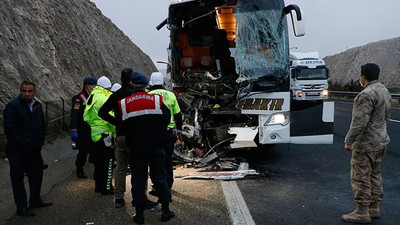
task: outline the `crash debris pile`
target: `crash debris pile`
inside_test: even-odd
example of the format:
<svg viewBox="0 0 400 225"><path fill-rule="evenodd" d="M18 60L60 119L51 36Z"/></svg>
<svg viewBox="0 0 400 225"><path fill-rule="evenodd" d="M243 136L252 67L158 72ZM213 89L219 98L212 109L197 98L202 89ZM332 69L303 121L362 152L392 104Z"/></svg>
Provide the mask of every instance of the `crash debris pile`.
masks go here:
<svg viewBox="0 0 400 225"><path fill-rule="evenodd" d="M251 177L258 177L260 174L255 170L249 168L249 163L242 159L238 160L242 162L237 163L238 159L234 158L221 158L215 161L214 159L217 157L216 153L213 153L211 158L208 158L209 162L202 161L204 162L187 162L182 166L185 168L207 168L201 171L192 172L180 177L180 178L185 179L202 179L225 180L236 180Z"/></svg>

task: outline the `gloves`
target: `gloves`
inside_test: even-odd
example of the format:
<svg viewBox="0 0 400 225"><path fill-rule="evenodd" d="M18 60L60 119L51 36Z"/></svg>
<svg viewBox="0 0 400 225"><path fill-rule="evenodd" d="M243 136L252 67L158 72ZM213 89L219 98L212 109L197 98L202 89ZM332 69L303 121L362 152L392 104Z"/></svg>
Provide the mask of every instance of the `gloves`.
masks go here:
<svg viewBox="0 0 400 225"><path fill-rule="evenodd" d="M104 137L103 141L104 141L106 147L112 147L112 141L113 137L111 133L108 134L108 135Z"/></svg>
<svg viewBox="0 0 400 225"><path fill-rule="evenodd" d="M76 131L72 131L71 134L71 139L74 143L75 142L78 140L78 132Z"/></svg>
<svg viewBox="0 0 400 225"><path fill-rule="evenodd" d="M178 140L182 140L182 130L176 130L176 136Z"/></svg>

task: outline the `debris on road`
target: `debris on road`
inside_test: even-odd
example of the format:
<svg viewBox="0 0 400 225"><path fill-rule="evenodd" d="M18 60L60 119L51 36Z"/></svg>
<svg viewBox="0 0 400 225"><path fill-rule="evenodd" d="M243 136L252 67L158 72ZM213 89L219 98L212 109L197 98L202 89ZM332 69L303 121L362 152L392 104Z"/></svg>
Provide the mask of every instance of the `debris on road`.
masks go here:
<svg viewBox="0 0 400 225"><path fill-rule="evenodd" d="M216 152L210 151L204 154L201 158L196 154L194 150L190 151L185 151L181 147L175 148L174 155L177 160L176 162L184 163L182 167L186 169L191 168L205 168L205 170L201 171L192 172L188 174L183 176L179 176L179 178L186 179L203 179L226 180L235 180L242 179L248 176L260 176L260 173L255 170L249 168L249 164L245 159L241 158L224 158L219 156Z"/></svg>
<svg viewBox="0 0 400 225"><path fill-rule="evenodd" d="M193 172L183 176L180 176L180 178L185 179L203 179L226 180L235 180L242 179L249 176L253 177L256 176L260 176L260 173L255 170L249 168L249 163L241 159L241 162L236 162L239 160L235 158L222 158L207 170ZM183 164L183 168L190 168L192 164L190 163ZM196 168L201 168L200 166Z"/></svg>
<svg viewBox="0 0 400 225"><path fill-rule="evenodd" d="M237 171L225 171L205 172L199 172L189 173L189 174L182 177L182 179L204 179L223 180L236 180L245 178L247 176L258 176L259 174L257 171L253 170L239 170Z"/></svg>
<svg viewBox="0 0 400 225"><path fill-rule="evenodd" d="M214 160L218 158L217 152L216 154L215 152L211 154L200 160L201 166L205 166L207 165Z"/></svg>

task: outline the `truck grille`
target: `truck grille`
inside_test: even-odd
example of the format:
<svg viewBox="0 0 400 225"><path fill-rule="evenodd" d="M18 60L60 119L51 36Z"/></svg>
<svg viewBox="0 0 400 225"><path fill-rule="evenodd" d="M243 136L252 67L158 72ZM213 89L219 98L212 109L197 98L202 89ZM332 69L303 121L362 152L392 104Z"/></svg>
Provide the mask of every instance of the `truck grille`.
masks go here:
<svg viewBox="0 0 400 225"><path fill-rule="evenodd" d="M324 85L322 84L314 84L310 85L301 85L302 92L303 91L305 92L310 91L320 91L324 89Z"/></svg>

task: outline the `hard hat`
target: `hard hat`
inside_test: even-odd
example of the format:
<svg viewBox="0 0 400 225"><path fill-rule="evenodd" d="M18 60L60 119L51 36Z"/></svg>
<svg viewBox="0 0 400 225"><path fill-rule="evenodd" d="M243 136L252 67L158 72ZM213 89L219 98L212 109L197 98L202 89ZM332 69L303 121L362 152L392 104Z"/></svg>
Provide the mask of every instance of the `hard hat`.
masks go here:
<svg viewBox="0 0 400 225"><path fill-rule="evenodd" d="M103 76L101 77L97 80L97 85L107 89L108 88L112 87L111 86L111 82L107 77Z"/></svg>
<svg viewBox="0 0 400 225"><path fill-rule="evenodd" d="M150 84L153 85L163 85L164 83L164 78L162 74L163 73L157 72L153 72L150 77Z"/></svg>
<svg viewBox="0 0 400 225"><path fill-rule="evenodd" d="M121 88L121 85L118 83L114 83L111 88L111 92L115 92Z"/></svg>

